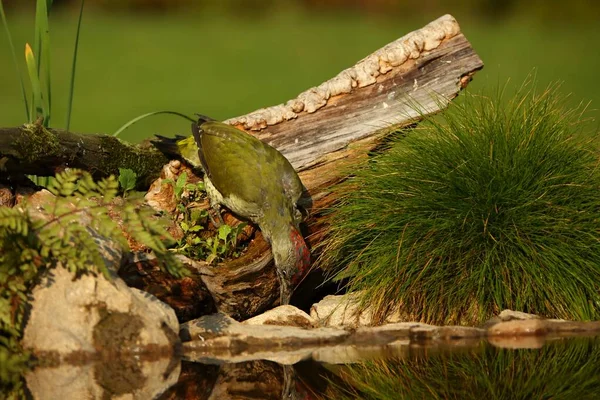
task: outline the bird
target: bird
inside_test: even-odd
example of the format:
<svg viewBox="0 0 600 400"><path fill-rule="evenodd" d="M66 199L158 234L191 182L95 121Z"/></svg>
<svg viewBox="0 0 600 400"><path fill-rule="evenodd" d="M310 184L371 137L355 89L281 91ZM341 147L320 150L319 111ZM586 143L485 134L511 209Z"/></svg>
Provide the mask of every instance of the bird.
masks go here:
<svg viewBox="0 0 600 400"><path fill-rule="evenodd" d="M293 289L307 272L310 266L310 251L301 233L299 226L302 220L303 212L298 203L304 191L304 187L296 171L286 157L273 147L253 136L237 128L198 114L198 121L192 124L192 136L184 139L179 137L174 140L158 136L160 140L153 143L164 153L173 153L173 143L177 146L176 151L193 166L200 166L204 173L204 184L212 208L219 211L221 206L226 207L236 215L257 225L266 239L270 243L280 286L280 305L289 304Z"/></svg>

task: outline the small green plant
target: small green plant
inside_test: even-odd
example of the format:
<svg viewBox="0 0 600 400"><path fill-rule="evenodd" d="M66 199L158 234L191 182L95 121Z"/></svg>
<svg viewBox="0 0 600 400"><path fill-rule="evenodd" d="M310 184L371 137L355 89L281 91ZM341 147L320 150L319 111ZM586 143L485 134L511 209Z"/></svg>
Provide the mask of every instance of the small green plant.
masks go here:
<svg viewBox="0 0 600 400"><path fill-rule="evenodd" d="M231 257L237 257L240 253L238 246L237 237L248 224L242 223L232 227L226 224L219 226L216 235L212 235L207 231L208 219L208 211L200 205L206 197L204 183L201 181L197 183L187 183L187 173L183 172L175 181L168 179L163 180L164 183L172 185L175 198L177 202L175 218L184 234L183 238L178 242L177 251L195 259L202 259L210 263L216 262Z"/></svg>
<svg viewBox="0 0 600 400"><path fill-rule="evenodd" d="M137 174L133 170L126 168L119 168L119 174L118 181L124 198L128 192L134 190L136 186L137 178Z"/></svg>
<svg viewBox="0 0 600 400"><path fill-rule="evenodd" d="M209 263L231 257L238 257L240 253L238 246L237 237L243 230L247 224L245 223L241 223L233 227L225 224L220 226L216 237L210 237L206 239L206 246L210 249L210 253L205 260Z"/></svg>
<svg viewBox="0 0 600 400"><path fill-rule="evenodd" d="M582 124L581 110L566 109L554 87L539 94L525 87L506 103L499 92L497 98L470 95L453 105L439 118L433 118L414 131L404 132L392 139L389 150L353 171L354 176L333 191L341 201L329 218L331 229L320 263L339 279L348 278L350 291L361 291L362 307L373 306L381 320L390 310L399 309L409 319L440 324L478 324L507 308L558 318L587 320L600 318L600 172L598 155Z"/></svg>
<svg viewBox="0 0 600 400"><path fill-rule="evenodd" d="M69 170L58 174L48 189L55 196L43 205L43 214L33 211L25 205L12 208L0 207L0 345L18 358L18 341L25 305L27 301L26 295L41 271L60 263L75 273L89 273L99 272L111 277L96 241L97 234L115 241L125 248L129 247L122 229L131 237L151 249L168 272L177 277L185 276L185 271L177 261L174 254L167 249L167 243L174 242L158 221L151 217L154 212L137 201L113 202L119 190L117 180L112 176L96 183L88 172L76 170ZM118 213L123 222L123 229L109 215L109 206L112 214ZM19 358L11 359L11 365L18 365ZM0 369L0 375L7 372Z"/></svg>

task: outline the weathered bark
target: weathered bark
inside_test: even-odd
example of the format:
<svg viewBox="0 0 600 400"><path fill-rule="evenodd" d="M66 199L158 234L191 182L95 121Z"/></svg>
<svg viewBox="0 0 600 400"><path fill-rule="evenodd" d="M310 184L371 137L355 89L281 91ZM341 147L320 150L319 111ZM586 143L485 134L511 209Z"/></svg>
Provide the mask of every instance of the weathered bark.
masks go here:
<svg viewBox="0 0 600 400"><path fill-rule="evenodd" d="M442 110L469 82L473 74L484 65L463 35L453 17L447 15L387 45L325 83L310 89L284 104L259 110L244 116L233 118L226 122L245 130L277 148L288 158L299 172L313 206L313 213L307 222L309 246L318 243L322 235L322 217L317 211L331 204L333 198L327 195L327 189L340 180L346 169L368 154L389 131L413 124L425 116ZM128 145L109 136L97 135L79 135L67 132L33 130L39 134L29 137L22 128L0 130L0 163L7 171L43 175L68 166L91 170L98 176L117 172L118 167L131 168L146 180L158 174L166 159L153 148ZM196 279L201 279L211 293L218 309L239 318L245 318L265 310L276 301L277 285L268 244L259 235L240 259L225 265L211 266L190 261L189 267L198 272Z"/></svg>

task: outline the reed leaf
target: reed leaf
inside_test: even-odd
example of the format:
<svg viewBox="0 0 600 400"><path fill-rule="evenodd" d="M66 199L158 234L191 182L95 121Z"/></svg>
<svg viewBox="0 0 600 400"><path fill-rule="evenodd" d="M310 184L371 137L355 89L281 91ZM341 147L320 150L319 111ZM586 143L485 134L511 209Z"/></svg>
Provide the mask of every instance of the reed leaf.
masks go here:
<svg viewBox="0 0 600 400"><path fill-rule="evenodd" d="M40 115L45 116L45 112L43 104L42 96L41 85L39 77L37 73L36 62L36 58L30 45L27 43L25 47L25 57L30 80L32 88L32 105L33 109L32 116L32 120L36 119Z"/></svg>
<svg viewBox="0 0 600 400"><path fill-rule="evenodd" d="M179 116L192 122L196 122L194 119L182 113L177 112L173 111L161 111L157 111L144 114L137 117L129 121L119 128L112 136L119 136L122 132L136 123L148 117L154 116L156 115L167 114Z"/></svg>
<svg viewBox="0 0 600 400"><path fill-rule="evenodd" d="M40 80L40 87L42 90L42 101L44 101L44 118L43 125L48 127L51 114L51 79L50 56L50 44L49 23L48 19L49 11L49 3L52 3L47 0L38 0L36 4L35 30L34 43L34 53L37 58L37 75ZM42 83L42 70L45 76Z"/></svg>
<svg viewBox="0 0 600 400"><path fill-rule="evenodd" d="M23 100L24 102L27 121L32 122L31 113L30 115L28 100L23 79L19 68L19 64L11 34L8 24L2 0L0 0L0 14L5 30L11 52L13 58L13 62L20 82Z"/></svg>
<svg viewBox="0 0 600 400"><path fill-rule="evenodd" d="M74 49L70 81L69 93L67 106L66 125L66 131L69 131L70 127L71 115L73 104L75 81L76 69L78 50L79 41L81 29L82 21L82 17L84 8L85 0L81 0L80 10L78 20L77 30L76 32Z"/></svg>

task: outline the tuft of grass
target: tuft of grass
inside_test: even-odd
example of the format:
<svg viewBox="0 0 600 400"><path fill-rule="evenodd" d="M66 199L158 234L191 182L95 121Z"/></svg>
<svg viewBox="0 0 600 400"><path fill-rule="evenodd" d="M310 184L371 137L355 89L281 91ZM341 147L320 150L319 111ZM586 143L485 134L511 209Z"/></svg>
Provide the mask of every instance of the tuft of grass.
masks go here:
<svg viewBox="0 0 600 400"><path fill-rule="evenodd" d="M406 358L363 362L340 368L336 374L339 379L335 381L329 379L330 385L325 397L329 399L363 399L367 400L384 399L484 399L508 400L524 399L596 399L600 388L600 382L597 378L597 372L600 367L600 344L598 339L570 339L546 345L540 349L499 349L486 344L467 352L428 355L424 357L412 355Z"/></svg>
<svg viewBox="0 0 600 400"><path fill-rule="evenodd" d="M379 319L398 308L410 319L439 324L478 324L506 308L557 318L584 320L600 318L600 180L599 158L582 122L582 109L567 109L555 86L539 94L525 84L509 101L503 101L504 89L491 98L469 94L461 102L452 104L442 116L430 119L419 128L393 138L388 150L352 172L353 176L333 190L340 202L328 219L331 227L319 264L330 271L336 279L349 278L348 289L361 292L361 306L373 306Z"/></svg>

